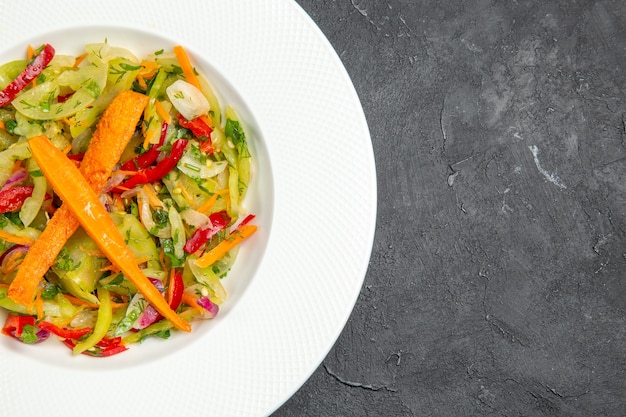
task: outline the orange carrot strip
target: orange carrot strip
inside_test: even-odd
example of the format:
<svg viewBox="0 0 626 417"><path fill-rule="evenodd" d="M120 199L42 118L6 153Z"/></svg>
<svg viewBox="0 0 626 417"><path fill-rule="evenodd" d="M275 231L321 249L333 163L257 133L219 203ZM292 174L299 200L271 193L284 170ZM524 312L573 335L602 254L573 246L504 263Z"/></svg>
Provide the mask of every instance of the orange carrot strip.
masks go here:
<svg viewBox="0 0 626 417"><path fill-rule="evenodd" d="M208 267L224 256L232 249L248 237L252 235L257 229L257 226L253 225L244 225L229 235L229 237L221 242L215 247L207 252L196 260L196 265L202 268Z"/></svg>
<svg viewBox="0 0 626 417"><path fill-rule="evenodd" d="M5 130L6 130L6 127L4 122L0 120L0 129Z"/></svg>
<svg viewBox="0 0 626 417"><path fill-rule="evenodd" d="M189 59L188 55L185 50L181 45L178 45L173 48L176 57L180 65L187 82L193 85L201 91L201 87L198 79Z"/></svg>
<svg viewBox="0 0 626 417"><path fill-rule="evenodd" d="M27 236L20 236L11 234L6 232L2 230L0 230L0 239L4 240L8 242L20 245L31 246L35 241L35 240Z"/></svg>
<svg viewBox="0 0 626 417"><path fill-rule="evenodd" d="M73 304L78 306L82 306L90 308L99 308L99 305L94 303L89 302L76 297L72 296L68 294L63 294L63 295L67 300ZM112 308L115 309L121 308L127 306L128 303L116 303L112 301L111 304Z"/></svg>
<svg viewBox="0 0 626 417"><path fill-rule="evenodd" d="M81 305L87 307L94 308L98 308L99 306L98 304L92 303L81 299L70 295L68 294L63 294L64 297L71 303L75 305Z"/></svg>
<svg viewBox="0 0 626 417"><path fill-rule="evenodd" d="M182 300L182 304L183 303L191 307L199 310L202 311L202 307L197 304L196 297L192 294L188 292L183 292Z"/></svg>
<svg viewBox="0 0 626 417"><path fill-rule="evenodd" d="M206 214L211 208L215 203L217 201L218 195L217 193L214 193L206 202L196 209L198 212Z"/></svg>
<svg viewBox="0 0 626 417"><path fill-rule="evenodd" d="M156 100L155 103L156 110L158 114L166 123L171 124L172 118L169 112L168 112L160 101Z"/></svg>
<svg viewBox="0 0 626 417"><path fill-rule="evenodd" d="M204 203L199 207L195 210L197 211L206 214L213 206L216 202L220 195L228 194L231 192L227 189L225 190L221 190L216 192Z"/></svg>
<svg viewBox="0 0 626 417"><path fill-rule="evenodd" d="M11 273L19 267L23 260L24 254L19 251L14 251L7 255L2 263L3 265L0 270L3 274L7 275Z"/></svg>
<svg viewBox="0 0 626 417"><path fill-rule="evenodd" d="M11 171L11 173L14 173L20 169L21 169L23 162L23 161L19 159L15 161Z"/></svg>
<svg viewBox="0 0 626 417"><path fill-rule="evenodd" d="M37 318L38 320L42 320L44 318L43 299L40 292L36 295L35 301Z"/></svg>
<svg viewBox="0 0 626 417"><path fill-rule="evenodd" d="M29 61L33 58L35 54L35 50L32 45L29 44L27 47L27 60ZM32 81L32 87L35 87L37 84L37 78L34 78Z"/></svg>
<svg viewBox="0 0 626 417"><path fill-rule="evenodd" d="M74 66L75 68L78 67L81 62L86 58L87 54L88 53L84 53L76 57L73 67Z"/></svg>
<svg viewBox="0 0 626 417"><path fill-rule="evenodd" d="M27 47L27 59L30 60L32 59L35 53L35 51L32 45L29 44Z"/></svg>
<svg viewBox="0 0 626 417"><path fill-rule="evenodd" d="M124 238L108 213L98 199L98 195L94 192L80 172L63 153L58 150L45 136L35 136L29 140L29 146L35 160L55 192L59 195L83 228L112 263L118 266L125 275L154 307L159 312L181 331L191 331L191 325L176 314L172 309L159 291L143 273L135 262L134 254L126 244Z"/></svg>
<svg viewBox="0 0 626 417"><path fill-rule="evenodd" d="M129 91L122 91L112 102L103 114L80 166L81 172L91 188L97 193L101 192L113 169L133 134L148 100L147 96ZM31 306L38 285L46 271L52 266L65 243L80 225L67 206L63 204L55 213L38 239L33 242L31 238L27 244L32 245L29 250L15 278L11 284L8 293L9 297L14 301L26 306Z"/></svg>
<svg viewBox="0 0 626 417"><path fill-rule="evenodd" d="M158 197L155 192L153 187L149 184L144 184L143 189L147 195L150 206L154 207L158 207L162 208L163 207L163 203Z"/></svg>

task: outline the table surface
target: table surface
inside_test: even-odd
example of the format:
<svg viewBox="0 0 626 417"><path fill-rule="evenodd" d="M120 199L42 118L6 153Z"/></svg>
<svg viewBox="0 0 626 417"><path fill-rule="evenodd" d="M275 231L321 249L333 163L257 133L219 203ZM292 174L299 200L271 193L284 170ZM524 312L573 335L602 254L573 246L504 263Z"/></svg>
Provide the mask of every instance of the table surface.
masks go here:
<svg viewBox="0 0 626 417"><path fill-rule="evenodd" d="M354 311L337 343L303 387L274 416L622 416L626 411L626 276L626 149L625 145L626 81L626 7L623 1L421 0L297 0L330 40L352 78L370 127L377 168L378 204L377 228L370 265Z"/></svg>

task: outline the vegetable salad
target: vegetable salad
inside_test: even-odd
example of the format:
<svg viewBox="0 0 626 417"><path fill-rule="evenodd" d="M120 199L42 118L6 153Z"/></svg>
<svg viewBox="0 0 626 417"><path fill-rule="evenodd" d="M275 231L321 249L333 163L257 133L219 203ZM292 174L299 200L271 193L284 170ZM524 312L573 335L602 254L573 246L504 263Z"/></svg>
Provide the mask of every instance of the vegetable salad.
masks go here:
<svg viewBox="0 0 626 417"><path fill-rule="evenodd" d="M234 108L221 105L209 82L194 68L183 46L175 46L172 51L159 50L139 60L129 50L104 43L88 44L81 56L58 55L51 44L29 49L26 58L0 65L0 306L9 312L1 332L26 344L40 343L53 334L76 353L104 358L127 350L129 345L149 337L168 338L172 329L190 331L192 320L214 318L227 295L221 282L235 262L240 244L255 233L254 215L247 213L242 205L251 176L251 157L244 129Z"/></svg>

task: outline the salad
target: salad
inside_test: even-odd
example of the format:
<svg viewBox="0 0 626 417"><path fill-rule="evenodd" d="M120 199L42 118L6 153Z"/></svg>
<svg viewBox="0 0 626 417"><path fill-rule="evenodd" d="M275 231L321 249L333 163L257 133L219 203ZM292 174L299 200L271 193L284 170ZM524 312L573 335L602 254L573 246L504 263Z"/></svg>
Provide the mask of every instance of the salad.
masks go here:
<svg viewBox="0 0 626 417"><path fill-rule="evenodd" d="M0 65L0 306L8 312L1 333L27 344L41 343L53 334L75 353L105 358L125 351L129 345L153 337L167 339L174 330L190 331L193 320L214 318L227 295L221 282L235 262L240 244L255 233L254 215L247 213L242 205L251 176L251 157L244 128L234 108L221 105L211 85L193 66L183 46L175 46L172 51L160 50L139 59L126 49L105 43L88 44L80 56L59 55L49 43L28 51L26 58Z"/></svg>

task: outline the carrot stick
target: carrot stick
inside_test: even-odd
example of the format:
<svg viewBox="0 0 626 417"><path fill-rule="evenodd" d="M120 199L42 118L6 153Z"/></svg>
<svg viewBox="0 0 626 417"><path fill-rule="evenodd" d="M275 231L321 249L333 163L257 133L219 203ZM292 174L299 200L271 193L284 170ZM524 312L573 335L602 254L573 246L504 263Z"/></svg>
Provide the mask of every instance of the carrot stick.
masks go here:
<svg viewBox="0 0 626 417"><path fill-rule="evenodd" d="M11 234L6 232L2 230L0 230L0 239L12 243L20 245L24 245L27 246L32 245L35 240L27 236L20 236Z"/></svg>
<svg viewBox="0 0 626 417"><path fill-rule="evenodd" d="M149 97L129 91L123 91L113 100L102 116L81 164L81 172L91 188L97 193L101 192L113 169L134 132ZM38 239L33 243L32 239L23 244L32 245L29 250L15 278L11 284L8 294L13 301L27 306L31 306L38 285L46 271L52 266L65 243L78 227L79 223L64 203L55 213Z"/></svg>
<svg viewBox="0 0 626 417"><path fill-rule="evenodd" d="M229 237L221 242L215 247L207 252L196 260L196 265L202 268L208 267L224 256L232 249L248 237L252 235L257 229L257 226L251 225L244 225L239 228L229 235Z"/></svg>
<svg viewBox="0 0 626 417"><path fill-rule="evenodd" d="M136 263L134 255L130 248L125 243L124 238L108 213L98 199L98 195L94 192L80 172L63 153L56 148L45 136L37 136L29 139L29 146L35 159L43 173L54 190L61 198L85 230L111 262L119 267L124 274L154 307L159 312L181 330L190 331L192 326L176 314L170 307L160 292L143 273Z"/></svg>
<svg viewBox="0 0 626 417"><path fill-rule="evenodd" d="M187 82L193 85L201 91L201 87L198 79L192 66L188 56L185 50L181 45L178 45L173 48L176 57L180 65Z"/></svg>

